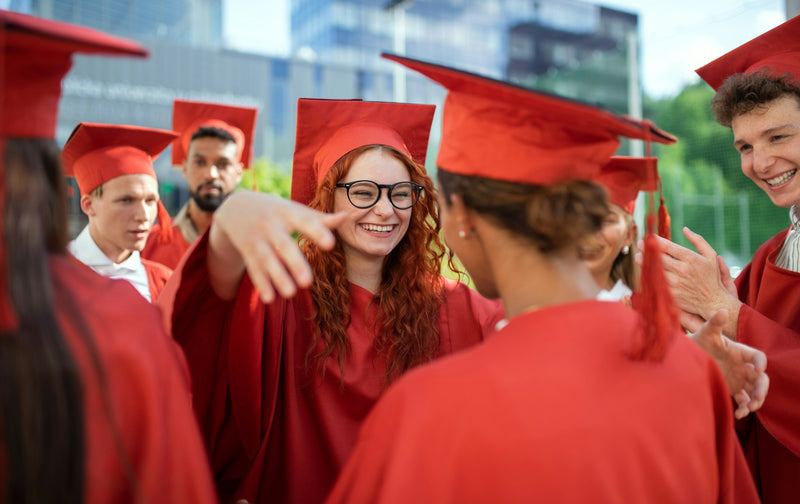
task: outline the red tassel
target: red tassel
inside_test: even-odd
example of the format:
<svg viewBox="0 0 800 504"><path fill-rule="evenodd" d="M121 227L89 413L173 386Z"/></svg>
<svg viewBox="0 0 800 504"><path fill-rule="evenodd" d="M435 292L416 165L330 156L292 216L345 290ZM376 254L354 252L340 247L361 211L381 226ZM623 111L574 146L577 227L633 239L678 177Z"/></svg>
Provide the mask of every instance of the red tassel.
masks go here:
<svg viewBox="0 0 800 504"><path fill-rule="evenodd" d="M658 235L668 240L671 240L671 221L670 216L668 212L663 194L660 194L660 203L658 211Z"/></svg>
<svg viewBox="0 0 800 504"><path fill-rule="evenodd" d="M161 201L159 200L157 205L157 220L160 225L161 230L158 239L158 244L167 244L173 242L173 229L172 220L168 212Z"/></svg>
<svg viewBox="0 0 800 504"><path fill-rule="evenodd" d="M636 296L635 308L642 317L643 325L643 339L640 346L633 352L632 357L638 360L645 360L658 361L663 358L679 329L679 321L677 309L666 282L660 250L655 236L652 231L655 223L655 218L652 214L647 217L647 234L644 241L644 256L640 284L642 286L640 294Z"/></svg>

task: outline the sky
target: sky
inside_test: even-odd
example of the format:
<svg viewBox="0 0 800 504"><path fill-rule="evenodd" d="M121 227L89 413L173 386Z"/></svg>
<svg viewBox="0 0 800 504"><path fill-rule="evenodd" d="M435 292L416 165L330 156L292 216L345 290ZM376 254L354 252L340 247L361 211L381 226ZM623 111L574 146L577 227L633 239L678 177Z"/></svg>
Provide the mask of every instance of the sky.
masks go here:
<svg viewBox="0 0 800 504"><path fill-rule="evenodd" d="M652 98L674 97L685 86L698 80L694 70L786 20L785 0L599 0L594 3L638 14L641 43L642 80L645 93ZM289 28L289 0L225 0L224 5L224 34L228 47L245 51L287 57L290 51Z"/></svg>

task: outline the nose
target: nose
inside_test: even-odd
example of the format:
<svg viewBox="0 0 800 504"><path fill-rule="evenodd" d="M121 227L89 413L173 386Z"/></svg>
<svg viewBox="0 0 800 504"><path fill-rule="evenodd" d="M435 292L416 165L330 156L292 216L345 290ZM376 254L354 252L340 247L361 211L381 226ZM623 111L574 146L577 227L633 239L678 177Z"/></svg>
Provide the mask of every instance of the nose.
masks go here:
<svg viewBox="0 0 800 504"><path fill-rule="evenodd" d="M148 211L146 202L143 201L135 206L134 217L137 222L144 222L148 220Z"/></svg>
<svg viewBox="0 0 800 504"><path fill-rule="evenodd" d="M752 157L752 166L754 171L758 173L764 173L768 171L774 163L775 159L767 149L759 149L753 148Z"/></svg>
<svg viewBox="0 0 800 504"><path fill-rule="evenodd" d="M384 188L381 188L381 194L378 200L373 207L374 212L379 215L387 215L393 212L394 208L389 198L388 189Z"/></svg>
<svg viewBox="0 0 800 504"><path fill-rule="evenodd" d="M216 164L211 164L211 165L208 171L208 179L214 180L219 178L219 170Z"/></svg>

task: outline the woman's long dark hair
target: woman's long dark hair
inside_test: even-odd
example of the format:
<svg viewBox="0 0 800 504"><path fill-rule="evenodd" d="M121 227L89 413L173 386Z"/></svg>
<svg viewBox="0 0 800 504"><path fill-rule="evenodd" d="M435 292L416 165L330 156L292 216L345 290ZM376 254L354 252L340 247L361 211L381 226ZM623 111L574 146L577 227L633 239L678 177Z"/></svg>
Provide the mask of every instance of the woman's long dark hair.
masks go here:
<svg viewBox="0 0 800 504"><path fill-rule="evenodd" d="M6 250L9 296L20 323L15 331L0 334L0 422L2 429L0 461L4 473L0 477L3 486L0 500L11 503L40 503L83 502L85 494L85 441L82 384L78 367L57 321L48 254L65 254L68 240L66 190L55 143L51 140L10 139L5 141L2 157L4 172L3 242Z"/></svg>

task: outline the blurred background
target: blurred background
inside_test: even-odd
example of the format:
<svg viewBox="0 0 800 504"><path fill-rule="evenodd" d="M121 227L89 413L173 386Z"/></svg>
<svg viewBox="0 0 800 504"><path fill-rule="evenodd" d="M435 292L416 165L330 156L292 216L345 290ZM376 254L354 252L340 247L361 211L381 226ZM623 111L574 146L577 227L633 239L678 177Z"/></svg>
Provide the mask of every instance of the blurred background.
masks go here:
<svg viewBox="0 0 800 504"><path fill-rule="evenodd" d="M679 229L685 225L702 234L733 267L744 266L760 244L788 224L788 210L775 208L764 193L742 174L730 131L714 123L708 107L714 92L696 77L693 70L800 12L800 0L721 0L654 2L647 0L580 1L576 0L0 0L1 8L82 25L141 41L152 53L145 60L78 56L64 84L56 138L61 146L78 121L104 122L170 129L173 97L258 107L259 113L254 146L256 161L241 185L251 187L254 179L260 190L288 195L298 97L341 98L442 104L445 90L437 85L378 57L382 51L404 54L567 96L636 117L649 118L681 140L674 146L656 147L666 200L673 220L673 239L687 245ZM156 162L162 198L173 215L189 195L179 168L172 167L168 150ZM437 109L428 157L428 171L434 174L441 115ZM76 233L85 223L75 196L72 210L73 228ZM625 142L618 154L643 155L642 144Z"/></svg>

